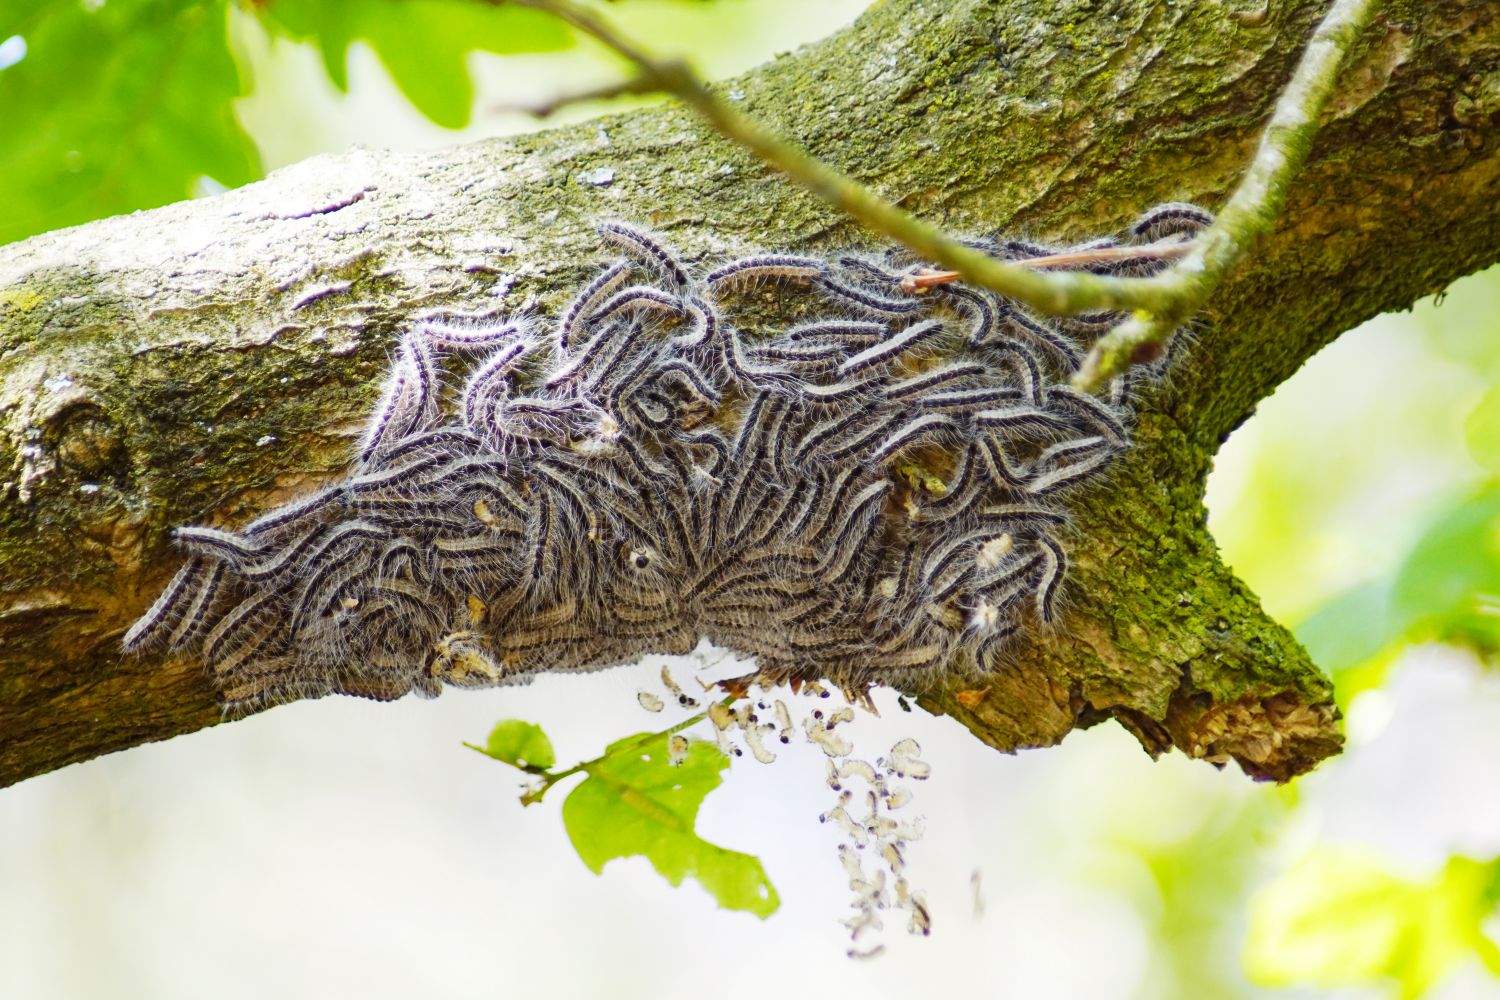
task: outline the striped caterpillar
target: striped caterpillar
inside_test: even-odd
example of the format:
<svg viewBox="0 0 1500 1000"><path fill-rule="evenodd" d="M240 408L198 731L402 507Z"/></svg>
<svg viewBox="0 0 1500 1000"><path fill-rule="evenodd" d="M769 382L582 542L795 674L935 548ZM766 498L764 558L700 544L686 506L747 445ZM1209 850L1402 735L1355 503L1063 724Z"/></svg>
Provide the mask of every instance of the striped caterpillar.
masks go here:
<svg viewBox="0 0 1500 1000"><path fill-rule="evenodd" d="M906 295L900 281L918 266L901 253L821 259L780 253L743 258L698 274L656 237L623 223L604 224L600 234L621 251L548 329L525 317L483 326L420 322L407 334L347 479L233 531L184 526L174 536L187 561L123 641L128 651L181 650L201 655L229 713L335 692L380 699L524 681L542 671L603 669L651 653L688 653L702 638L755 658L765 679L826 679L853 691L884 681L910 687L945 669L995 670L1011 637L1055 622L1068 559L1059 538L1069 493L1097 480L1129 444L1131 385L1120 379L1106 400L1078 392L1066 383L1082 356L1078 338L1108 328L1115 315L1044 319L983 291L954 284ZM1133 245L1197 232L1210 218L1193 206L1165 205L1150 211L1119 239L1086 245ZM736 327L732 305L758 297L786 307L787 318ZM974 244L1010 260L1057 250L1010 239ZM1115 273L1150 274L1161 262L1148 255L1092 266ZM443 374L465 361L461 387Z"/></svg>

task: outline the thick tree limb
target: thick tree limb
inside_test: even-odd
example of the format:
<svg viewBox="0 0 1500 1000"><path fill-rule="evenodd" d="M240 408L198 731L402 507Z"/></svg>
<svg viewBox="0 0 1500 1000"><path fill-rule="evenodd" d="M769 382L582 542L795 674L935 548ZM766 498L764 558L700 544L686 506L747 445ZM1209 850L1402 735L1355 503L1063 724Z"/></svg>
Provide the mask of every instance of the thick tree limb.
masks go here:
<svg viewBox="0 0 1500 1000"><path fill-rule="evenodd" d="M340 472L393 338L413 315L437 310L504 311L535 297L552 309L598 255L589 224L600 215L642 220L693 252L825 246L858 238L842 219L705 130L686 110L666 107L522 138L418 155L356 153L313 160L233 193L34 238L0 251L0 712L0 783L218 721L211 690L197 663L122 660L118 638L177 562L166 531L177 523L237 523ZM1065 628L1019 653L1014 668L982 686L946 685L920 694L1002 750L1054 743L1073 728L1116 716L1154 752L1172 745L1277 780L1292 776L1338 749L1330 689L1303 653L1221 563L1203 525L1202 484L1218 442L1320 345L1367 317L1405 304L1500 256L1500 14L1488 0L1394 4L1357 50L1279 227L1217 293L1213 320L1142 416L1137 448L1109 488L1083 502ZM1257 25L1210 4L1015 2L887 0L847 33L725 86L726 97L905 207L960 232L1018 228L1067 238L1115 229L1142 207L1174 197L1216 206L1238 181L1269 110L1324 3L1275 4ZM607 188L588 182L600 166L615 171Z"/></svg>

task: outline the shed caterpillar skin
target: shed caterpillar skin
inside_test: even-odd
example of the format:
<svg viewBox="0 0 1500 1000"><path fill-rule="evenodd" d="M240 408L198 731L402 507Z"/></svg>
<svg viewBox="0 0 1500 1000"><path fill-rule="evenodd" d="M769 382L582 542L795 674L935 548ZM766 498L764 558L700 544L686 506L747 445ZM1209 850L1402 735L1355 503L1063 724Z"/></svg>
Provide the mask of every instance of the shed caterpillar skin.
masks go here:
<svg viewBox="0 0 1500 1000"><path fill-rule="evenodd" d="M660 238L614 221L600 235L628 258L607 263L550 325L531 314L484 326L417 322L403 340L347 479L231 531L190 526L176 536L189 561L124 639L127 651L178 650L202 655L228 713L336 692L380 699L526 681L540 672L596 670L655 653L688 653L702 638L758 659L763 678L803 682L824 678L849 691L880 683L920 687L945 669L996 669L1008 637L1050 627L1057 618L1068 558L1057 536L1070 494L1099 480L1130 443L1128 387L1105 399L1080 395L1066 384L1080 356L1079 330L1106 323L1039 320L992 294L951 284L942 294L904 295L897 280L915 264L889 253L892 270L863 257L818 258L776 253L690 268ZM1155 208L1112 243L1133 246L1164 234L1187 236L1211 220L1192 205ZM1055 248L996 238L973 244L1006 257L1032 256ZM738 326L731 306L752 293L760 300L755 326ZM787 306L788 320L766 319L766 298ZM1148 273L1165 265L1145 256L1130 273Z"/></svg>

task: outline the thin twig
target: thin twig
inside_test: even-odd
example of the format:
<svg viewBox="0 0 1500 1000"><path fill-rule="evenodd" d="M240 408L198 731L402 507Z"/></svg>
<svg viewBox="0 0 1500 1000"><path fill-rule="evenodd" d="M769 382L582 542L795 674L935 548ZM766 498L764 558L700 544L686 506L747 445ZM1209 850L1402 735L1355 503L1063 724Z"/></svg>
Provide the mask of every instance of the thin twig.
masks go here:
<svg viewBox="0 0 1500 1000"><path fill-rule="evenodd" d="M679 98L706 118L720 134L739 144L874 231L900 243L924 259L961 273L967 281L1050 313L1068 314L1103 308L1167 308L1171 303L1150 279L1108 277L1082 272L1042 274L996 259L956 241L765 128L714 95L682 61L654 58L583 4L570 0L483 0L496 5L510 4L550 12L635 65L644 80Z"/></svg>
<svg viewBox="0 0 1500 1000"><path fill-rule="evenodd" d="M497 112L519 112L539 118L546 118L571 105L591 101L611 100L627 96L637 96L661 93L661 88L654 82L640 75L576 91L559 93L530 103L497 104L491 109Z"/></svg>
<svg viewBox="0 0 1500 1000"><path fill-rule="evenodd" d="M1320 114L1332 92L1343 59L1371 17L1379 0L1337 0L1314 34L1293 77L1278 101L1256 156L1235 194L1180 262L1152 278L1118 278L1081 271L1042 272L998 260L954 240L768 130L715 96L681 60L657 60L577 0L484 0L493 4L512 4L551 13L636 65L644 84L675 95L704 116L725 138L735 141L868 228L902 244L925 259L961 275L963 279L1051 314L1070 314L1097 309L1131 310L1134 314L1099 340L1073 381L1077 387L1095 392L1130 364L1160 356L1163 344L1179 324L1199 308L1259 237L1269 230L1284 203L1287 186L1307 156Z"/></svg>
<svg viewBox="0 0 1500 1000"><path fill-rule="evenodd" d="M1056 267L1068 268L1097 263L1128 261L1175 259L1185 256L1192 246L1189 242L1176 241L1133 247L1112 247L1090 250L1065 252L1011 261L1014 266L1034 270ZM903 278L899 289L908 294L918 294L928 289L963 279L963 275L955 271L920 270Z"/></svg>
<svg viewBox="0 0 1500 1000"><path fill-rule="evenodd" d="M1196 312L1259 238L1270 231L1285 203L1290 182L1307 158L1321 114L1333 92L1344 59L1372 17L1379 0L1337 0L1312 37L1292 78L1281 94L1255 156L1239 186L1211 226L1196 238L1188 255L1154 280L1174 293L1172 307L1134 315L1097 340L1072 382L1077 388L1095 392L1136 360L1158 355L1178 325Z"/></svg>

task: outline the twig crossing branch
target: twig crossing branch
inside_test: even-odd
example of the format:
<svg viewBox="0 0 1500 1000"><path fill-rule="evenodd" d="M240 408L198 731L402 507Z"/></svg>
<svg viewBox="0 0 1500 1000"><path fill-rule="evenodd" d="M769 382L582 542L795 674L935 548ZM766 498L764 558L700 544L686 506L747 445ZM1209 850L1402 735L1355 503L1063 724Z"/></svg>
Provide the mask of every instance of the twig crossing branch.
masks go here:
<svg viewBox="0 0 1500 1000"><path fill-rule="evenodd" d="M632 63L641 77L627 88L633 93L652 88L678 96L722 133L871 230L908 247L913 253L962 275L967 282L1056 316L1103 309L1132 311L1132 315L1096 343L1072 381L1075 388L1097 393L1130 364L1161 357L1164 342L1185 318L1197 312L1215 289L1262 235L1271 228L1284 203L1286 189L1307 157L1321 112L1333 92L1341 64L1376 10L1380 0L1337 0L1313 36L1264 133L1260 149L1234 195L1196 247L1171 268L1151 278L1118 277L1077 271L1040 273L989 257L907 212L851 178L811 156L720 99L681 60L656 59L589 8L573 0L483 0L494 4L509 3L552 13Z"/></svg>

